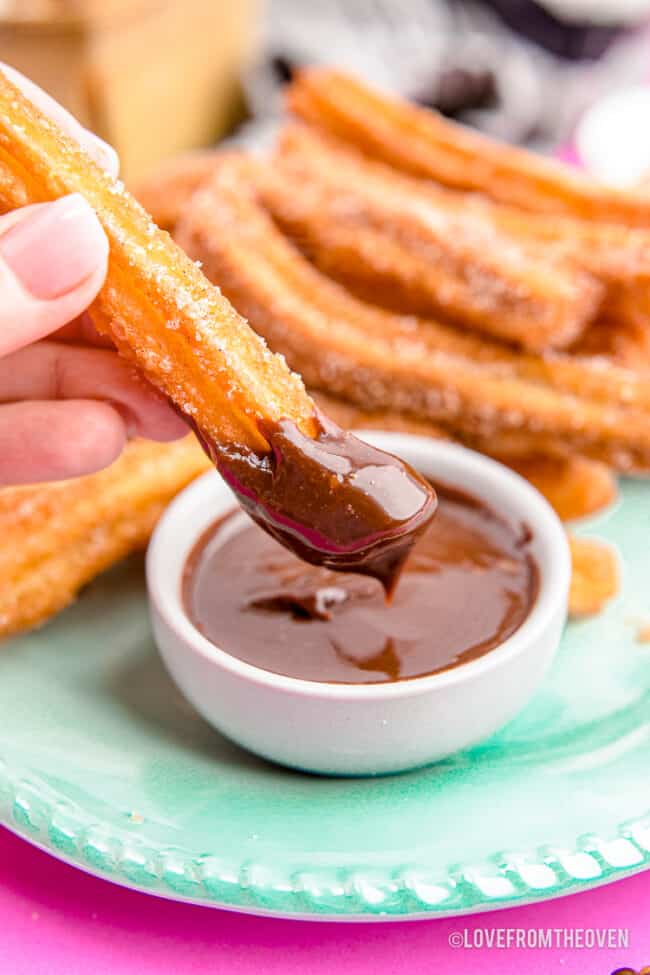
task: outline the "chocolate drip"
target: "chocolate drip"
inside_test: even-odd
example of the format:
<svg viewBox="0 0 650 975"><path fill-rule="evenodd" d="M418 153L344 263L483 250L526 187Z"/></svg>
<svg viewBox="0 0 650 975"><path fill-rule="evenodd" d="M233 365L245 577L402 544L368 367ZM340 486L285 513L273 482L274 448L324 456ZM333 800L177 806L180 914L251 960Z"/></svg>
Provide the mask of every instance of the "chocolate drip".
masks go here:
<svg viewBox="0 0 650 975"><path fill-rule="evenodd" d="M268 454L258 455L248 450L222 449L198 434L205 449L247 513L267 532L304 561L338 571L357 573L377 577L390 597L406 557L434 515L437 503L434 488L406 463L363 442L319 414L319 434L313 439L302 434L293 422L284 420L273 426L267 425L262 431L272 449Z"/></svg>

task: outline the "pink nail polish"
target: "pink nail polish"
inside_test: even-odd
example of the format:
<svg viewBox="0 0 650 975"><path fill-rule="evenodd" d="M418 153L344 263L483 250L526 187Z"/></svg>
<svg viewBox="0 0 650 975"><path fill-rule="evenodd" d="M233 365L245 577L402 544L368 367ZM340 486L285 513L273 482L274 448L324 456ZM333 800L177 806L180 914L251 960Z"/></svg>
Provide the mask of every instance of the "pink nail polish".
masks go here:
<svg viewBox="0 0 650 975"><path fill-rule="evenodd" d="M79 194L72 194L52 203L41 206L16 224L0 238L0 255L15 274L24 288L37 298L49 301L73 290L105 261L108 248L106 237L93 210Z"/></svg>

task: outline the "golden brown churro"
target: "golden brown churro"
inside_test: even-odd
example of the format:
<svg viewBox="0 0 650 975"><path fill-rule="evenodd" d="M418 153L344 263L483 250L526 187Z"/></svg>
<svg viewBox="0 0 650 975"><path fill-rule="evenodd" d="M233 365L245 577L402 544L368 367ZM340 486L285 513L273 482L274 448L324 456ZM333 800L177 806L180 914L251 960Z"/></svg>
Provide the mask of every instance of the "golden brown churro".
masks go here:
<svg viewBox="0 0 650 975"><path fill-rule="evenodd" d="M537 351L571 344L595 316L604 296L604 286L562 253L533 239L504 234L485 208L470 205L462 195L424 186L302 127L292 125L285 130L272 165L260 170L259 194L274 218L321 270L345 284L359 296L401 312L442 318Z"/></svg>
<svg viewBox="0 0 650 975"><path fill-rule="evenodd" d="M472 130L447 120L436 113L390 97L368 87L362 82L335 69L311 68L300 73L289 89L289 106L296 115L402 171L459 189L474 191L526 210L555 213L640 227L650 227L650 200L647 194L619 191L602 185L558 162L535 155L525 150L502 144Z"/></svg>
<svg viewBox="0 0 650 975"><path fill-rule="evenodd" d="M32 203L79 191L96 212L111 245L106 281L90 310L95 324L194 424L211 456L247 511L269 532L307 560L376 575L390 588L412 543L436 510L432 487L401 461L359 443L318 416L300 378L290 372L283 358L270 352L264 342L165 232L156 227L140 205L39 111L0 72L0 164L5 206L18 205L26 196ZM399 478L408 501L397 521L390 514L389 481ZM347 464L345 477L332 477L331 455ZM376 473L367 491L358 473L371 466Z"/></svg>
<svg viewBox="0 0 650 975"><path fill-rule="evenodd" d="M650 231L521 211L472 194L457 193L401 174L380 163L365 158L342 143L299 125L285 127L271 172L267 172L262 188L273 215L320 268L363 297L401 312L437 315L538 351L546 347L563 347L598 314L606 317L614 331L640 328L650 333Z"/></svg>
<svg viewBox="0 0 650 975"><path fill-rule="evenodd" d="M403 312L446 315L459 323L516 342L526 348L562 347L570 336L602 309L615 331L638 327L650 332L650 231L622 226L530 212L497 203L479 195L457 192L399 173L331 137L294 124L284 130L273 165L296 190L295 201L275 203L276 216L295 236L317 264L363 297ZM505 324L499 322L496 305L505 317ZM538 277L525 270L532 264ZM314 214L314 197L318 198L318 212Z"/></svg>
<svg viewBox="0 0 650 975"><path fill-rule="evenodd" d="M0 637L39 625L71 602L81 587L115 562L145 545L158 518L165 506L184 486L209 467L209 462L194 437L188 437L171 445L134 440L112 466L96 474L71 481L0 490L0 519L4 541L0 554L0 571L3 581L0 591Z"/></svg>
<svg viewBox="0 0 650 975"><path fill-rule="evenodd" d="M254 326L301 371L311 387L323 389L370 409L394 409L429 419L463 435L485 438L492 436L525 437L528 452L577 451L622 469L647 469L650 465L650 415L647 382L631 370L603 368L600 363L559 356L549 360L488 349L483 360L463 354L460 344L477 340L457 334L453 347L441 345L443 326L404 318L363 304L315 270L282 236L256 201L249 175L250 161L225 156L210 186L197 191L177 232L188 253L202 261L209 276L219 281L235 305L248 315Z"/></svg>

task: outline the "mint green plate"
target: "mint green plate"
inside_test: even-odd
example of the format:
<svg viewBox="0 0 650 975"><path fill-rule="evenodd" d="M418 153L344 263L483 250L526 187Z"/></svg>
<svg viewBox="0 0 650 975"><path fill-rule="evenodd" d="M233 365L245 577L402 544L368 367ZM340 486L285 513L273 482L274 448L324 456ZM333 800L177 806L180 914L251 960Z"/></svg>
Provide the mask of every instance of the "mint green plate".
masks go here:
<svg viewBox="0 0 650 975"><path fill-rule="evenodd" d="M630 482L624 486L622 504L580 529L617 543L624 563L623 594L597 619L570 625L551 673L530 705L514 722L483 744L432 767L397 776L374 779L326 779L288 771L252 757L211 730L182 699L165 672L154 647L147 618L141 562L130 563L95 583L75 606L42 631L5 645L0 656L0 820L17 833L69 862L122 884L175 898L282 916L364 918L383 915L397 918L454 914L534 901L587 888L645 868L650 862L650 645L636 640L639 627L650 622L650 491L647 484Z"/></svg>

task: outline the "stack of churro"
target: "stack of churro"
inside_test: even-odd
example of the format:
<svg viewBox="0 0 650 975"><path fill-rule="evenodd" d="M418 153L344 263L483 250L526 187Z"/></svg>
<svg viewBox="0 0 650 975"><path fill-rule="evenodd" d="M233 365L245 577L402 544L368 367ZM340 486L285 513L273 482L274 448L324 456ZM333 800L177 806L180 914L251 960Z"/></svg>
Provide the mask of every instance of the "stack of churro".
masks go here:
<svg viewBox="0 0 650 975"><path fill-rule="evenodd" d="M603 360L571 354L535 355L485 339L444 322L401 315L362 301L314 268L278 228L261 202L257 187L264 178L257 162L237 156L221 156L210 183L194 195L177 229L178 240L188 253L200 259L208 276L218 281L230 300L303 377L310 388L319 389L368 410L395 411L430 421L470 444L500 454L581 454L622 470L647 470L650 466L650 391L645 374Z"/></svg>

